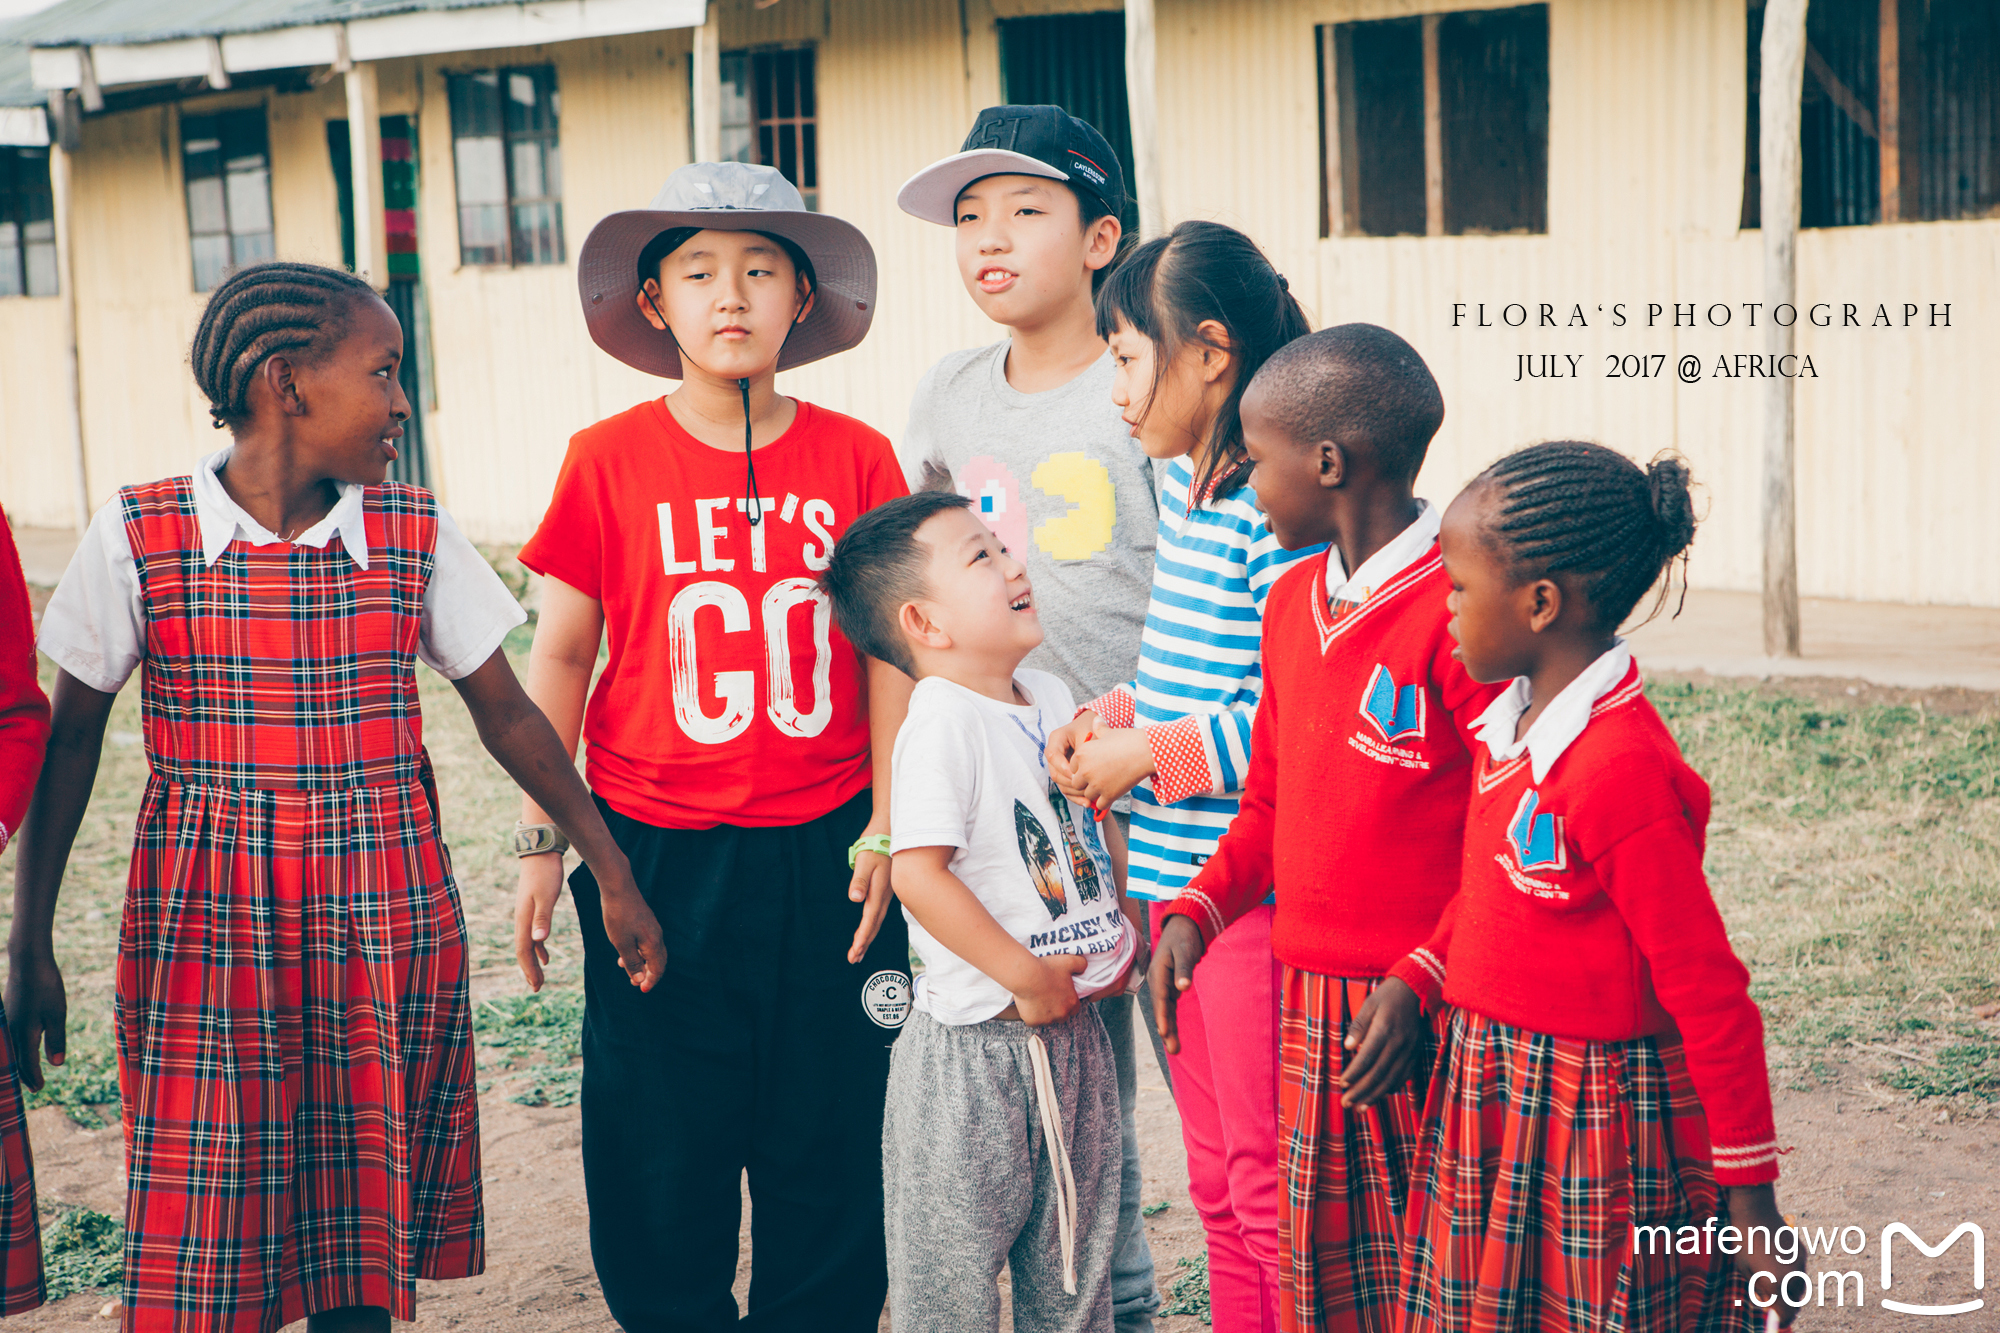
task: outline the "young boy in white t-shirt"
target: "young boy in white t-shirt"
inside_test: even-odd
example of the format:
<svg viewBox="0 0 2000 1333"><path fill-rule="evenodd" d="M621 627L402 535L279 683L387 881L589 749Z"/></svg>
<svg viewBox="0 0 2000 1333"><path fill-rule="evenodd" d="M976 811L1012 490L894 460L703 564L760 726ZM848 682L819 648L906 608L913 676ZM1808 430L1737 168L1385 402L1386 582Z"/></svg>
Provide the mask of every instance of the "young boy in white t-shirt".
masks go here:
<svg viewBox="0 0 2000 1333"><path fill-rule="evenodd" d="M1073 717L1073 696L1056 676L1019 666L1043 638L1025 571L960 495L933 491L894 500L858 518L841 539L821 580L842 633L862 651L918 679L893 755L891 803L893 878L923 970L915 985L914 1012L894 1047L882 1144L892 1326L897 1332L998 1329L998 1272L1009 1265L1016 1325L1057 1333L1107 1333L1112 1327L1111 1261L1119 1209L1120 1121L1112 1046L1090 998L1124 992L1134 972L1139 940L1092 813L1055 789L1042 759L1048 734Z"/></svg>

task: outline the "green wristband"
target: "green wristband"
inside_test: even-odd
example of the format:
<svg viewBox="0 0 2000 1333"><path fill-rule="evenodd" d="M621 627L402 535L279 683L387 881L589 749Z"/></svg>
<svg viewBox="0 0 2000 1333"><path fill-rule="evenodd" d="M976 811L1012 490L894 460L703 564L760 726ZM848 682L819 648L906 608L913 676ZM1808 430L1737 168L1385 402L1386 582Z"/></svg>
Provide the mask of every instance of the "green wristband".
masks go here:
<svg viewBox="0 0 2000 1333"><path fill-rule="evenodd" d="M864 835L853 843L848 852L848 863L851 870L856 866L859 855L863 852L872 852L886 856L891 854L891 838L888 834Z"/></svg>

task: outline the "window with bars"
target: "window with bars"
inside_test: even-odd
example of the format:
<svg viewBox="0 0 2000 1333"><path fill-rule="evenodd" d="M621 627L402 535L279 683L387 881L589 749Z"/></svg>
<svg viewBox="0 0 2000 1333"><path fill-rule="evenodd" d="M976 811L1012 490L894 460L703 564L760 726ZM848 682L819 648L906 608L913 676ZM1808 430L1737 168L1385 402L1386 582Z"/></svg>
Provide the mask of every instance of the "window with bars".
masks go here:
<svg viewBox="0 0 2000 1333"><path fill-rule="evenodd" d="M1319 28L1322 236L1546 233L1549 63L1548 6L1536 5L1325 25Z"/></svg>
<svg viewBox="0 0 2000 1333"><path fill-rule="evenodd" d="M2000 216L2000 5L1990 0L1813 0L1807 11L1807 50L1800 109L1801 227L1821 227ZM1748 116L1742 226L1756 228L1761 214L1760 135L1762 0L1753 0L1748 11Z"/></svg>
<svg viewBox="0 0 2000 1333"><path fill-rule="evenodd" d="M58 288L55 233L47 148L0 148L0 296L56 296Z"/></svg>
<svg viewBox="0 0 2000 1333"><path fill-rule="evenodd" d="M512 266L565 263L559 128L560 98L553 66L477 70L448 78L462 265Z"/></svg>
<svg viewBox="0 0 2000 1333"><path fill-rule="evenodd" d="M814 51L810 47L725 53L721 57L721 160L757 163L774 167L799 189L808 209L818 210L817 139Z"/></svg>
<svg viewBox="0 0 2000 1333"><path fill-rule="evenodd" d="M262 107L207 115L182 115L181 122L183 169L191 243L194 290L210 291L231 272L243 265L275 257L266 115Z"/></svg>

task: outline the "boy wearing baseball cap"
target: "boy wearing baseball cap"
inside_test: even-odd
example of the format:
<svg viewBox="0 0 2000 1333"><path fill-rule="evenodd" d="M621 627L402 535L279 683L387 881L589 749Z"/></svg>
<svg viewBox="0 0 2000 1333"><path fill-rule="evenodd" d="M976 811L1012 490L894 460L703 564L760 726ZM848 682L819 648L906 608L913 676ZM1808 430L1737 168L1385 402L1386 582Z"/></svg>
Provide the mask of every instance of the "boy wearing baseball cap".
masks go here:
<svg viewBox="0 0 2000 1333"><path fill-rule="evenodd" d="M850 521L907 490L888 440L859 422L774 392L774 373L857 345L873 317L876 264L869 242L848 222L806 211L798 191L771 167L703 162L677 170L649 209L614 213L594 227L578 259L580 298L593 340L623 362L680 385L573 436L544 521L519 558L545 580L526 688L570 748L588 740L587 781L666 937L666 976L649 994L627 984L600 926L597 882L583 866L570 879L585 944L582 1146L594 1261L611 1314L630 1333L733 1327L742 1174L756 1204L750 1313L771 1328L875 1330L887 1291L879 1148L890 1045L909 1011L907 929L888 907L887 731L871 765L870 662L840 634L815 580ZM529 800L518 835L517 955L532 987L541 985L551 912L561 890L563 836ZM593 689L600 641L608 636L609 656Z"/></svg>
<svg viewBox="0 0 2000 1333"><path fill-rule="evenodd" d="M1076 698L1093 698L1129 678L1136 661L1151 585L1158 513L1153 471L1112 400L1112 363L1094 322L1093 292L1118 255L1126 196L1121 166L1102 134L1057 106L1007 105L982 110L960 151L914 174L897 195L904 212L955 230L958 270L974 303L1004 331L999 342L946 355L923 377L914 396L903 453L911 487L957 490L1029 572L1046 637L1024 664L1054 674ZM1112 1276L1113 1302L1120 1333L1146 1331L1160 1302L1140 1214L1141 1180L1134 1115L1136 1087L1131 996L1099 1002L1116 1058L1123 1129L1122 1202ZM1104 825L1122 866L1123 847L1115 820Z"/></svg>

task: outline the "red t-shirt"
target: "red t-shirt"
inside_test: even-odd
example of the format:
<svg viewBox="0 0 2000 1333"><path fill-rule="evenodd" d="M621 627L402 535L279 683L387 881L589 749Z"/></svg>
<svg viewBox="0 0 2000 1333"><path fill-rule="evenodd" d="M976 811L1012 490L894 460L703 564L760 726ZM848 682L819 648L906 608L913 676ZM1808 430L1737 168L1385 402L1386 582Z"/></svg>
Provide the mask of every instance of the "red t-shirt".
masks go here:
<svg viewBox="0 0 2000 1333"><path fill-rule="evenodd" d="M764 516L756 528L748 522L746 459L741 451L714 449L691 437L657 399L595 424L573 437L547 514L518 558L530 569L570 585L602 602L610 657L587 705L583 730L589 783L614 809L650 825L679 828L795 825L826 815L868 785L871 775L864 660L832 624L829 601L814 584L835 542L857 515L908 490L888 439L856 420L800 401L792 427L753 455Z"/></svg>

